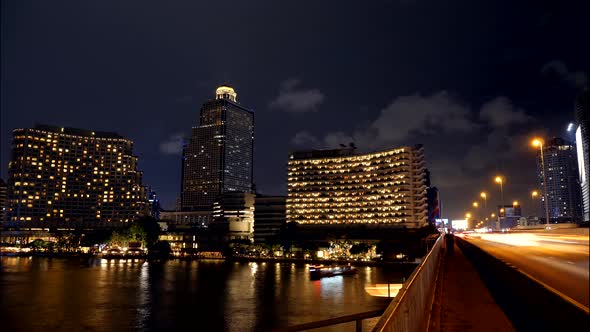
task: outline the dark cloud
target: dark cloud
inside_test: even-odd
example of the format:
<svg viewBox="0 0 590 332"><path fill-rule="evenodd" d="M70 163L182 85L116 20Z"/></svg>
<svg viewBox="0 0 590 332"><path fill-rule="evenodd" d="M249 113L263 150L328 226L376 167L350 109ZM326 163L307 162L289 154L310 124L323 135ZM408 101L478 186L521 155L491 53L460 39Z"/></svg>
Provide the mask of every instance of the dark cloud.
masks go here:
<svg viewBox="0 0 590 332"><path fill-rule="evenodd" d="M292 139L291 141L294 145L299 146L306 146L315 147L320 143L317 137L306 131L301 131L303 132L298 132Z"/></svg>
<svg viewBox="0 0 590 332"><path fill-rule="evenodd" d="M169 136L165 141L161 142L159 146L161 154L162 153L167 154L178 155L182 152L183 138L184 135L181 133L177 133Z"/></svg>
<svg viewBox="0 0 590 332"><path fill-rule="evenodd" d="M378 117L365 127L357 128L350 134L340 131L332 132L325 135L321 141L327 146L338 146L338 144L354 141L361 148L371 150L402 144L412 136L421 135L460 132L465 133L475 131L479 125L471 119L470 109L464 103L451 97L445 90L428 96L422 96L418 94L407 96L402 96L395 99L385 108L380 111ZM314 141L307 133L306 137L308 142ZM298 143L303 143L300 138Z"/></svg>
<svg viewBox="0 0 590 332"><path fill-rule="evenodd" d="M298 87L301 83L301 81L295 78L291 78L281 83L281 87L278 96L269 103L270 108L279 109L286 112L297 113L314 112L318 110L318 106L324 101L325 96L319 89L306 89Z"/></svg>
<svg viewBox="0 0 590 332"><path fill-rule="evenodd" d="M559 78L568 83L579 90L583 90L587 88L589 83L588 74L582 71L570 71L564 62L560 60L553 60L543 65L542 69L542 73L546 75L551 74L556 74Z"/></svg>
<svg viewBox="0 0 590 332"><path fill-rule="evenodd" d="M505 97L497 97L482 106L479 114L481 120L482 120L491 126L497 128L505 128L511 125L525 123L531 121L531 117L524 112L524 110L515 108L510 100Z"/></svg>

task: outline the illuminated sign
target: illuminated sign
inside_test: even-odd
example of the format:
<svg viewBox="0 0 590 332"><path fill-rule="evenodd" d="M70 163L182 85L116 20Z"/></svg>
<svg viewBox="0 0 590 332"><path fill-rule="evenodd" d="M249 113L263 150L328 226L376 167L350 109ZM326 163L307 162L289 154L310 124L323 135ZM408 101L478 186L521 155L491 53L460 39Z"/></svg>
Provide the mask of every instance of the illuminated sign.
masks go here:
<svg viewBox="0 0 590 332"><path fill-rule="evenodd" d="M468 221L465 219L456 219L452 220L452 228L456 230L463 230L468 228Z"/></svg>

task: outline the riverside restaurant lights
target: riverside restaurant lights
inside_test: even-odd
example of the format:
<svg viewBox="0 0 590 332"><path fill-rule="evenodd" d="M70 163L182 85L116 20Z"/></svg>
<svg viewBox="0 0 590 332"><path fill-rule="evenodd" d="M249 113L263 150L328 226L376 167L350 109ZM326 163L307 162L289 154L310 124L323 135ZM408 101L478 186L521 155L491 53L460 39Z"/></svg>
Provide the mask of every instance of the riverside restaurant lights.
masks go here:
<svg viewBox="0 0 590 332"><path fill-rule="evenodd" d="M366 154L355 154L353 148L346 148L334 150L318 150L292 153L288 165L288 193L286 205L287 221L303 224L386 224L409 227L419 227L427 222L426 183L426 172L423 146L404 147Z"/></svg>

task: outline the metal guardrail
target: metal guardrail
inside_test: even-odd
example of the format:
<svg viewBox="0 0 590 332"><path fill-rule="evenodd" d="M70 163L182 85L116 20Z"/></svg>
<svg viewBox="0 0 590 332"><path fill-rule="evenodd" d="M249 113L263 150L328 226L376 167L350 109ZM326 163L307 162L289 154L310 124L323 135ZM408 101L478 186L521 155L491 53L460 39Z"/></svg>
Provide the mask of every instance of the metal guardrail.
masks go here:
<svg viewBox="0 0 590 332"><path fill-rule="evenodd" d="M425 331L429 320L430 312L435 285L435 280L437 276L443 236L440 236L436 241L430 252L426 255L424 259L404 284L394 299L387 308L381 318L375 326L372 332L409 331Z"/></svg>
<svg viewBox="0 0 590 332"><path fill-rule="evenodd" d="M276 330L276 332L290 332L301 331L319 328L329 326L351 322L356 322L356 332L362 332L362 320L366 319L381 316L384 312L386 308L377 310L353 314L329 319L290 326L286 328Z"/></svg>

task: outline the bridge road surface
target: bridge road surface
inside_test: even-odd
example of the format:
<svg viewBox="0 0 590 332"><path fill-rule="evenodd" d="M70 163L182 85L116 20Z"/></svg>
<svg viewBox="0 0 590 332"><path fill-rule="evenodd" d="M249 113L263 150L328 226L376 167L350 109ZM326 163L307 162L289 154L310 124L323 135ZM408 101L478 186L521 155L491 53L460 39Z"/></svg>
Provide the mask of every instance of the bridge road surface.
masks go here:
<svg viewBox="0 0 590 332"><path fill-rule="evenodd" d="M533 234L529 233L524 234L472 233L461 236L466 240L499 259L511 264L536 279L564 294L580 304L588 313L589 301L589 255L589 237L580 235Z"/></svg>

